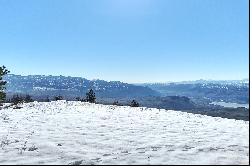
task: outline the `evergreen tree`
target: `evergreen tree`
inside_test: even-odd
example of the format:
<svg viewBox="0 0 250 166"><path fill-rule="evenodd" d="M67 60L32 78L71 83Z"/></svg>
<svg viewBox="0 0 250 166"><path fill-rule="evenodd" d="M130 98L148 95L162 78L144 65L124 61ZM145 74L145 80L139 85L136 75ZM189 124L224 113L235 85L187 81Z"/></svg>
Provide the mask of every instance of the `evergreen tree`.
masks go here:
<svg viewBox="0 0 250 166"><path fill-rule="evenodd" d="M86 93L86 101L91 103L95 103L96 97L95 98L95 94L93 90L94 89L90 89L90 91Z"/></svg>
<svg viewBox="0 0 250 166"><path fill-rule="evenodd" d="M131 104L129 105L132 107L139 107L139 103L135 100L132 100Z"/></svg>
<svg viewBox="0 0 250 166"><path fill-rule="evenodd" d="M17 93L15 96L14 94L12 98L11 99L11 103L14 103L12 104L17 105L19 103L20 103L24 102L24 98L20 95L20 97Z"/></svg>
<svg viewBox="0 0 250 166"><path fill-rule="evenodd" d="M6 97L6 93L4 92L5 86L7 82L3 80L3 76L9 73L10 71L5 68L7 67L3 66L1 67L0 68L0 104L4 101Z"/></svg>
<svg viewBox="0 0 250 166"><path fill-rule="evenodd" d="M113 104L114 105L119 105L119 102L118 101L114 101Z"/></svg>
<svg viewBox="0 0 250 166"><path fill-rule="evenodd" d="M24 99L25 102L30 103L28 102L33 102L34 101L31 96L27 94Z"/></svg>

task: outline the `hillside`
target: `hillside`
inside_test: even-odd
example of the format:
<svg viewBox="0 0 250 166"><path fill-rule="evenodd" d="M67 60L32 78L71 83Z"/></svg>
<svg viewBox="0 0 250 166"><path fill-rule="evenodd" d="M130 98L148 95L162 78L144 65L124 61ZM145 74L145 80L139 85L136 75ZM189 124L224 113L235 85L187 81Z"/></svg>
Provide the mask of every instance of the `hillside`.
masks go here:
<svg viewBox="0 0 250 166"><path fill-rule="evenodd" d="M57 95L61 95L71 100L78 96L85 96L85 94L90 88L94 89L97 97L123 97L146 96L152 96L159 95L159 93L147 87L139 86L134 85L125 83L119 81L115 81L93 80L88 80L84 78L78 77L54 76L32 75L27 76L15 75L11 74L4 77L7 82L7 92L8 96L17 93L25 94L29 94L37 98L37 97L44 98L48 96L53 97Z"/></svg>
<svg viewBox="0 0 250 166"><path fill-rule="evenodd" d="M229 119L199 115L169 110L147 108L143 107L134 108L126 106L118 106L84 103L86 102L68 101L63 100L54 102L37 102L22 104L20 109L14 109L11 107L0 110L0 137L1 141L0 156L0 164L73 164L77 165L82 164L249 164L249 122L247 121Z"/></svg>

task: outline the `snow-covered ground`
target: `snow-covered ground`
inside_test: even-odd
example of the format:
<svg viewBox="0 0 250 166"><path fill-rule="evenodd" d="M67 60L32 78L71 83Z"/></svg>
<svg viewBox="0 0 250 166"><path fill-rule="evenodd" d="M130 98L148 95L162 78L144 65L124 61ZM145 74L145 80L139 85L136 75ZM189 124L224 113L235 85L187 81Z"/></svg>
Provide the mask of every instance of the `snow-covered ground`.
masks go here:
<svg viewBox="0 0 250 166"><path fill-rule="evenodd" d="M0 110L0 164L249 164L249 122L240 120L226 119L169 110L144 108L143 107L133 108L125 106L115 106L94 104L72 101L56 101L46 103L38 102L23 104L21 109L7 108Z"/></svg>

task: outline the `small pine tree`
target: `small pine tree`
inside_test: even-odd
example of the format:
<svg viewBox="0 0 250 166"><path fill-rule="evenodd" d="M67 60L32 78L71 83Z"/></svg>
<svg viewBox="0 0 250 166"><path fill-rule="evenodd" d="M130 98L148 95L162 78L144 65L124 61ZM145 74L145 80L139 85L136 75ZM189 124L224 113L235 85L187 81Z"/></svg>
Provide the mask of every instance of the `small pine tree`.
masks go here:
<svg viewBox="0 0 250 166"><path fill-rule="evenodd" d="M135 100L132 100L131 104L129 105L132 107L139 107L139 103Z"/></svg>
<svg viewBox="0 0 250 166"><path fill-rule="evenodd" d="M77 102L78 101L81 101L81 98L80 97L76 97Z"/></svg>
<svg viewBox="0 0 250 166"><path fill-rule="evenodd" d="M96 97L95 98L95 94L93 90L94 89L90 89L90 91L86 93L86 101L91 103L95 103Z"/></svg>
<svg viewBox="0 0 250 166"><path fill-rule="evenodd" d="M27 94L24 99L24 101L28 103L29 102L33 102L34 101L31 96Z"/></svg>
<svg viewBox="0 0 250 166"><path fill-rule="evenodd" d="M14 103L12 104L17 105L19 103L25 102L24 101L23 97L18 95L17 93L16 95L13 95L12 99L11 97L11 103Z"/></svg>
<svg viewBox="0 0 250 166"><path fill-rule="evenodd" d="M45 102L50 102L50 101L49 97L46 97Z"/></svg>
<svg viewBox="0 0 250 166"><path fill-rule="evenodd" d="M6 97L6 93L4 92L5 86L7 82L3 80L3 76L9 73L10 71L5 68L7 67L3 66L1 67L0 68L0 106L3 101L4 103L4 101Z"/></svg>
<svg viewBox="0 0 250 166"><path fill-rule="evenodd" d="M113 104L114 105L119 105L119 102L118 101L114 101Z"/></svg>

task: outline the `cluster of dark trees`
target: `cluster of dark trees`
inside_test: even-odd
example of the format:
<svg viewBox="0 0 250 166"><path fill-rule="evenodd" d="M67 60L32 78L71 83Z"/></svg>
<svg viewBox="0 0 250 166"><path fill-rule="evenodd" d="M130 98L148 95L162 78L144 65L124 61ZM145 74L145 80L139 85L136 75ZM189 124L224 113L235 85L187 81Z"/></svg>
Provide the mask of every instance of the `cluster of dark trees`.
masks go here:
<svg viewBox="0 0 250 166"><path fill-rule="evenodd" d="M8 101L7 102L13 103L15 105L19 103L23 103L26 102L24 103L33 102L34 101L31 96L27 94L27 95L24 96L16 94L17 95L13 95L13 97Z"/></svg>
<svg viewBox="0 0 250 166"><path fill-rule="evenodd" d="M130 104L128 104L129 106L134 107L139 107L140 106L138 102L136 100L132 100ZM122 106L125 104L119 103L117 100L113 102L113 105ZM125 105L127 105L126 103Z"/></svg>
<svg viewBox="0 0 250 166"><path fill-rule="evenodd" d="M86 102L95 103L96 102L96 98L95 93L92 88L91 90L90 88L89 92L86 93L86 97L84 98L78 97L74 98L78 101ZM56 100L63 100L64 99L63 96L59 95L60 96L56 96L55 95L54 100L58 101Z"/></svg>
<svg viewBox="0 0 250 166"><path fill-rule="evenodd" d="M86 93L86 97L84 98L78 97L74 98L78 101L85 102L93 103L96 103L96 97L95 93L93 89L90 89L89 92ZM139 107L139 103L135 100L132 100L130 104L131 107ZM64 99L63 96L55 96L54 99L54 100L58 101L56 100L62 100ZM123 105L118 102L118 101L114 101L113 104L114 105L121 106ZM48 100L49 102L49 99Z"/></svg>

